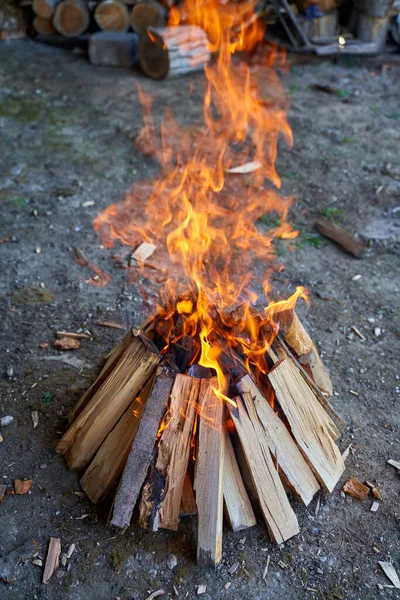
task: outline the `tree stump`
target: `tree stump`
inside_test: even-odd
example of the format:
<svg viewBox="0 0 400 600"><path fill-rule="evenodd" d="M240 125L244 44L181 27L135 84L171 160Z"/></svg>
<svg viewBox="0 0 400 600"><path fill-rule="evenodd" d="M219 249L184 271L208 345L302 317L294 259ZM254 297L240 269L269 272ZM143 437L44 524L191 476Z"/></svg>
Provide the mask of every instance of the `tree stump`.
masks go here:
<svg viewBox="0 0 400 600"><path fill-rule="evenodd" d="M210 52L206 33L201 28L194 26L180 26L176 27L168 27L161 29L149 29L140 35L138 50L138 60L141 70L149 77L155 79L161 79L167 76L173 77L201 70L210 61Z"/></svg>
<svg viewBox="0 0 400 600"><path fill-rule="evenodd" d="M165 8L157 2L154 1L138 2L133 8L131 16L131 24L133 29L139 33L144 33L149 28L157 28L165 26L167 22L167 14Z"/></svg>
<svg viewBox="0 0 400 600"><path fill-rule="evenodd" d="M66 37L75 37L80 35L88 28L90 20L90 15L87 3L83 0L64 0L57 5L53 21L53 25L60 34Z"/></svg>
<svg viewBox="0 0 400 600"><path fill-rule="evenodd" d="M101 30L106 31L126 32L129 28L129 13L126 5L118 0L104 0L99 4L98 4L94 12L94 19Z"/></svg>

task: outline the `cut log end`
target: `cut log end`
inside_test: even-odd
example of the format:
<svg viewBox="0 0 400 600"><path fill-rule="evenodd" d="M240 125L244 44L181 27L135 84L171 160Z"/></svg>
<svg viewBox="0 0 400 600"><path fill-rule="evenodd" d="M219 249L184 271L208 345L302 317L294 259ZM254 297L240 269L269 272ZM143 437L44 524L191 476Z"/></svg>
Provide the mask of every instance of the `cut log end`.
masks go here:
<svg viewBox="0 0 400 600"><path fill-rule="evenodd" d="M163 6L155 2L140 2L135 5L132 11L131 18L131 24L133 29L140 34L145 32L148 28L154 28L163 27L166 23L166 12Z"/></svg>
<svg viewBox="0 0 400 600"><path fill-rule="evenodd" d="M89 25L90 19L90 14L87 4L82 0L64 0L57 5L53 21L54 26L60 34L66 37L75 37L80 35L85 32Z"/></svg>
<svg viewBox="0 0 400 600"><path fill-rule="evenodd" d="M94 19L101 30L105 31L126 32L129 28L129 14L126 5L118 0L103 0L96 8L94 12Z"/></svg>

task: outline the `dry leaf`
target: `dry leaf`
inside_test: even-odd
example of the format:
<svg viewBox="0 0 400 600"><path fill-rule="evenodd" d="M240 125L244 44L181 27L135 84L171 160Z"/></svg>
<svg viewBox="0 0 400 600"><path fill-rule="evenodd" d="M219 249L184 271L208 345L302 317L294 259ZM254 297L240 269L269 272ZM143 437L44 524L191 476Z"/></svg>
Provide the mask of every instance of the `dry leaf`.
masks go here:
<svg viewBox="0 0 400 600"><path fill-rule="evenodd" d="M59 350L66 351L72 350L76 350L80 348L80 344L78 340L71 338L63 337L65 338L58 339L53 342L53 347Z"/></svg>
<svg viewBox="0 0 400 600"><path fill-rule="evenodd" d="M226 169L227 174L228 173L245 174L253 172L257 170L262 167L262 163L258 161L253 161L255 162L249 162L239 166Z"/></svg>
<svg viewBox="0 0 400 600"><path fill-rule="evenodd" d="M14 480L14 485L15 493L18 495L22 495L27 494L32 485L32 480Z"/></svg>
<svg viewBox="0 0 400 600"><path fill-rule="evenodd" d="M400 589L400 580L396 571L393 566L391 562L388 562L378 561L378 563L386 575L390 580L396 589Z"/></svg>

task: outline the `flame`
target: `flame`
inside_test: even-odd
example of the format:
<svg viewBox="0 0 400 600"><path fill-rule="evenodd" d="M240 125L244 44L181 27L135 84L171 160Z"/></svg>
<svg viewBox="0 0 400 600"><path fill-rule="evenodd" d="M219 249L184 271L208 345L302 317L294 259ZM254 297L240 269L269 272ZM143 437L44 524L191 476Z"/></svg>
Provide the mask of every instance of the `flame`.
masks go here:
<svg viewBox="0 0 400 600"><path fill-rule="evenodd" d="M167 278L163 300L165 305L163 333L166 353L170 345L186 334L199 340L198 363L215 370L218 380L217 397L234 404L228 396L229 378L221 365L221 355L226 348L239 348L249 370L253 364L261 374L268 372L266 353L280 327L273 318L276 313L292 308L299 297L307 297L304 288L298 288L288 300L269 302L271 289L270 278L275 268L274 240L278 238L294 238L297 234L286 221L294 197L283 198L277 193L282 183L275 168L278 140L281 135L290 147L294 141L287 117L287 102L272 62L282 58L275 49L265 65L250 67L249 62L235 60L234 53L251 52L263 38L264 29L254 12L255 2L251 0L240 4L221 4L216 0L185 0L184 5L171 7L169 25L189 24L199 26L207 32L210 50L216 54L215 62L204 67L207 83L203 108L204 126L183 130L168 112L161 128L161 141L157 137L151 111L151 98L139 90L144 112L144 126L135 143L141 151L158 159L162 165L162 175L151 184L128 193L124 201L111 206L95 218L94 227L101 232L102 242L110 248L116 239L133 247L140 239L153 242L167 250L169 259L161 269ZM271 212L277 225L262 232L257 220ZM251 162L258 167L243 174L227 173L228 168ZM263 311L255 311L253 307L263 289L267 303ZM174 315L179 315L180 328L178 332ZM160 429L168 427L168 414ZM262 282L257 274L261 269L263 273ZM262 74L261 86L257 79Z"/></svg>

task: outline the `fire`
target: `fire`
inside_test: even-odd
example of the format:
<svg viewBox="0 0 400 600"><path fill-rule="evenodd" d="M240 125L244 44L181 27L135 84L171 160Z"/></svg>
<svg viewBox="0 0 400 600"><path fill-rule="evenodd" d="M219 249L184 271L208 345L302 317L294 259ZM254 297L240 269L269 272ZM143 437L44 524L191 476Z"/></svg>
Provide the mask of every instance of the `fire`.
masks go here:
<svg viewBox="0 0 400 600"><path fill-rule="evenodd" d="M139 90L144 110L144 126L137 140L137 146L145 153L158 158L162 165L162 175L149 187L143 186L143 198L146 203L145 218L141 215L140 199L131 192L124 201L108 208L95 219L94 227L101 232L103 244L110 247L116 238L133 247L143 239L167 250L169 259L164 268L167 279L163 301L166 307L163 319L172 306L180 321L179 332L172 322L165 334L167 352L169 344L187 335L200 341L197 357L199 365L215 369L218 379L217 396L229 402L228 380L220 364L221 353L239 347L248 368L254 364L260 374L268 372L266 352L280 327L273 315L294 306L299 296L305 297L305 289L299 288L288 300L269 303L270 277L275 267L273 242L277 238L291 238L297 236L286 220L294 198L283 198L278 193L281 182L275 167L278 139L281 134L289 147L293 140L286 113L286 102L276 73L270 64L263 67L267 99L257 80L257 67L251 68L247 62L235 60L234 53L252 50L263 37L263 28L254 16L254 2L221 5L217 0L186 0L181 7L171 9L170 26L183 22L200 26L208 33L211 52L216 53L216 61L205 69L207 84L203 107L204 123L202 128L182 130L168 113L161 129L161 141L157 138L151 114L151 99ZM257 222L266 212L277 216L277 226L261 232ZM229 168L253 162L257 167L244 174L228 173ZM263 288L267 303L263 311L255 311L253 307L258 300ZM257 273L263 271L262 282Z"/></svg>

